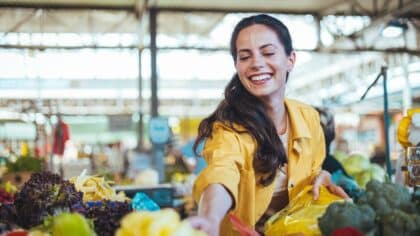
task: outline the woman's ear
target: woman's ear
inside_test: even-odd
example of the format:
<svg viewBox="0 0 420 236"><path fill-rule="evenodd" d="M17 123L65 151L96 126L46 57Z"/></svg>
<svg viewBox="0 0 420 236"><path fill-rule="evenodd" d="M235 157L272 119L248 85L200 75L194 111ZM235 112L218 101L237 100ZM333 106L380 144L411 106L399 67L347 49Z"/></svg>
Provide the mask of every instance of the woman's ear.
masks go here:
<svg viewBox="0 0 420 236"><path fill-rule="evenodd" d="M288 57L287 67L287 71L290 72L293 70L296 59L296 52L294 51L292 51Z"/></svg>

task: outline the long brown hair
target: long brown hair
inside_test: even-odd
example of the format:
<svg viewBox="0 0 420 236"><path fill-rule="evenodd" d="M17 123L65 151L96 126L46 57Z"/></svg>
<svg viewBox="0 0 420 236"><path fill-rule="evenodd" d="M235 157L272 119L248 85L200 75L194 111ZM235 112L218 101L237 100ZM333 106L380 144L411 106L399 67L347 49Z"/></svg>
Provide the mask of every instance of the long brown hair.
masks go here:
<svg viewBox="0 0 420 236"><path fill-rule="evenodd" d="M195 153L199 144L206 139L211 137L213 126L216 121L222 122L238 133L245 132L249 133L255 140L257 144L257 148L254 154L253 165L255 172L263 176L259 183L266 186L273 182L279 166L287 162L285 150L275 128L274 124L269 117L266 111L264 104L257 98L248 92L241 83L237 74L235 74L226 87L224 93L224 98L213 113L202 121L199 126L198 135L194 145ZM286 54L290 55L293 50L291 38L287 27L280 21L268 15L261 14L242 19L236 26L232 34L230 47L232 56L235 62L237 54L236 50L236 41L240 31L245 28L255 24L263 24L275 31L280 41L284 46ZM246 129L246 131L236 130L233 124L238 124Z"/></svg>

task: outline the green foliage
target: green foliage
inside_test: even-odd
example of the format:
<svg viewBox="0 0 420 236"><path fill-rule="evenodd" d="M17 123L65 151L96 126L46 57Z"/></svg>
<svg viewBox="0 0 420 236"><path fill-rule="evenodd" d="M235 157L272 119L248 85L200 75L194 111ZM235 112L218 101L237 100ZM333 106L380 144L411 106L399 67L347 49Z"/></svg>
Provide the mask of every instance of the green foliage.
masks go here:
<svg viewBox="0 0 420 236"><path fill-rule="evenodd" d="M7 165L6 164L9 173L25 171L34 172L38 172L42 170L42 166L43 162L42 159L38 158L26 157L21 157L16 160L16 162L8 162Z"/></svg>
<svg viewBox="0 0 420 236"><path fill-rule="evenodd" d="M16 194L14 203L16 211L18 225L27 229L42 223L45 217L51 216L63 211L77 210L78 208L83 206L82 197L82 193L76 191L74 185L67 181L62 180L59 175L47 172L33 173L30 179L24 184L20 192Z"/></svg>
<svg viewBox="0 0 420 236"><path fill-rule="evenodd" d="M115 235L115 231L120 227L120 222L124 215L128 214L131 210L131 206L126 202L116 202L104 201L99 205L95 205L91 207L87 210L86 217L92 220L94 224L94 228L97 234L103 236L111 236Z"/></svg>

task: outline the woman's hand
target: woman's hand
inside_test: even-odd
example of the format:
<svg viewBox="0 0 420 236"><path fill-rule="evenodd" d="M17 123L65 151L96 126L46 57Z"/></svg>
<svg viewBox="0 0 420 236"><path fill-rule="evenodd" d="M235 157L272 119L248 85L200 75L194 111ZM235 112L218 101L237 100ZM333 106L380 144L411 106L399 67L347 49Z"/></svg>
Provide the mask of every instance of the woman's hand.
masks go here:
<svg viewBox="0 0 420 236"><path fill-rule="evenodd" d="M204 191L200 198L198 206L198 216L191 217L188 219L191 224L195 229L202 230L210 236L219 236L220 224L222 220L232 206L233 202L232 198L226 189L220 184L210 184Z"/></svg>
<svg viewBox="0 0 420 236"><path fill-rule="evenodd" d="M193 216L194 217L189 217L188 220L194 229L200 230L204 232L209 236L219 236L220 221L219 223L215 218L209 217Z"/></svg>
<svg viewBox="0 0 420 236"><path fill-rule="evenodd" d="M324 170L321 171L321 172L316 178L313 183L313 188L312 193L313 191L314 200L317 200L319 197L319 189L321 185L325 186L332 193L341 197L345 198L349 198L349 197L342 188L336 185L332 182L330 173Z"/></svg>

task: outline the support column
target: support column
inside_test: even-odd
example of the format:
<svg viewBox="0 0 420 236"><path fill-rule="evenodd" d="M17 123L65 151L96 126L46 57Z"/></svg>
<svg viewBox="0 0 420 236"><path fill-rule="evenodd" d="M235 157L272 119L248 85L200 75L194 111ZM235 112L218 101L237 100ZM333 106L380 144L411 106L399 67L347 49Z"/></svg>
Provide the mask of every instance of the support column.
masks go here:
<svg viewBox="0 0 420 236"><path fill-rule="evenodd" d="M403 54L402 57L403 64L402 62L403 68L404 86L402 92L402 106L403 114L405 115L407 114L407 110L411 108L412 106L412 93L410 85L409 76L409 71L408 67L410 62L409 56L408 54Z"/></svg>
<svg viewBox="0 0 420 236"><path fill-rule="evenodd" d="M144 138L143 113L143 107L142 88L142 50L140 47L138 50L138 71L139 69L138 76L138 105L139 103L138 112L139 117L138 124L138 128L137 133L138 141L137 148L138 150L142 150L144 146Z"/></svg>
<svg viewBox="0 0 420 236"><path fill-rule="evenodd" d="M316 27L317 39L317 43L316 48L319 49L322 47L321 36L321 23L322 17L319 15L314 15L316 22Z"/></svg>
<svg viewBox="0 0 420 236"><path fill-rule="evenodd" d="M151 103L150 111L151 117L157 117L158 115L158 108L157 87L157 48L156 44L157 20L157 10L155 9L150 9L149 15L150 19L150 44L151 66Z"/></svg>
<svg viewBox="0 0 420 236"><path fill-rule="evenodd" d="M167 120L158 118L158 105L157 89L158 91L157 82L158 77L157 72L157 47L156 43L157 27L157 10L152 8L149 12L150 22L150 44L151 66L151 105L150 110L151 120L149 120L149 135L152 141L153 145L153 152L152 156L153 160L152 162L159 175L159 183L163 183L165 181L164 176L165 171L164 160L164 150L167 140L164 142L154 142L153 140L156 136L163 135L159 132L162 130L169 129L167 126ZM169 134L168 137L169 140Z"/></svg>

